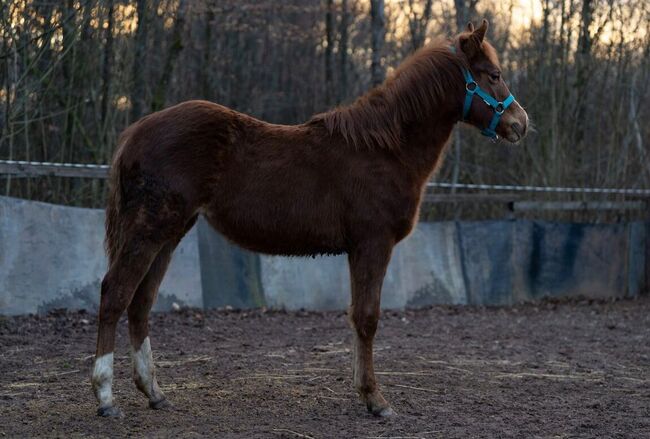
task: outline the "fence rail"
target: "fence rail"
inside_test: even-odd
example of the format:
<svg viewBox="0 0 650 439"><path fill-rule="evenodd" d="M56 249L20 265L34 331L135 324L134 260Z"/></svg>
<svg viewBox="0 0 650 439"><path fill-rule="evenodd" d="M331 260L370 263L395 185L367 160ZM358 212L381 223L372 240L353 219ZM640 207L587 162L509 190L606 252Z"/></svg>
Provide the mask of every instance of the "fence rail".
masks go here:
<svg viewBox="0 0 650 439"><path fill-rule="evenodd" d="M525 192L565 193L602 194L632 195L635 196L646 196L650 197L650 189L624 188L618 188L560 187L535 186L519 185L502 185L480 184L449 183L445 182L429 182L426 187L433 188L464 189L471 190L487 190L502 191Z"/></svg>
<svg viewBox="0 0 650 439"><path fill-rule="evenodd" d="M508 208L508 210L515 212L536 211L609 211L616 210L620 211L647 210L650 204L645 200L623 201L534 201L526 199L522 194L498 194L464 193L462 194L428 194L424 196L423 202L434 204L444 203L463 204L486 203L501 204Z"/></svg>
<svg viewBox="0 0 650 439"><path fill-rule="evenodd" d="M648 210L648 204L645 200L627 201L530 201L524 199L524 193L567 193L622 195L641 197L650 197L650 189L553 187L535 186L472 184L440 182L428 182L426 188L434 188L458 190L508 192L510 193L446 193L426 194L423 201L427 203L467 203L488 202L506 205L512 211L553 210L557 211L578 210ZM14 178L23 178L43 176L104 179L108 177L110 166L101 164L58 163L5 160L0 160L0 175L8 175Z"/></svg>
<svg viewBox="0 0 650 439"><path fill-rule="evenodd" d="M0 174L5 174L14 177L19 177L23 178L27 177L46 176L89 178L93 178L104 179L108 177L108 172L111 167L107 165L64 163L40 162L4 160L0 160Z"/></svg>

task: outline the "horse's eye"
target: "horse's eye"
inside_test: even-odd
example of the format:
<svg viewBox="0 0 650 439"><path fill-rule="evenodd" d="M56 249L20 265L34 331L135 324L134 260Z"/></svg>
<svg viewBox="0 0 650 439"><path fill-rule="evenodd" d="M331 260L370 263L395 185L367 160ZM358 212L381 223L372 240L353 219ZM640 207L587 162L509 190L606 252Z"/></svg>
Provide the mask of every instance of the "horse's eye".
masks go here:
<svg viewBox="0 0 650 439"><path fill-rule="evenodd" d="M496 82L497 81L500 79L500 73L498 72L494 72L489 74L491 80Z"/></svg>

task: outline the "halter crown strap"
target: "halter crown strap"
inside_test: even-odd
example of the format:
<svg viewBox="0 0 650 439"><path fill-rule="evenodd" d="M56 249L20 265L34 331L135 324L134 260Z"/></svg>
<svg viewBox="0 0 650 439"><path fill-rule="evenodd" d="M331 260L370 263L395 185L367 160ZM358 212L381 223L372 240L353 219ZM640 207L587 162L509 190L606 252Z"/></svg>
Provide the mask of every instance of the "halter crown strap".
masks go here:
<svg viewBox="0 0 650 439"><path fill-rule="evenodd" d="M493 109L494 114L488 127L482 129L481 133L486 136L496 139L498 137L495 130L500 120L502 115L505 111L515 100L514 96L510 93L507 98L502 101L498 101L492 96L480 87L471 74L470 70L463 67L462 69L465 81L466 94L463 107L462 120L466 121L470 110L474 95L478 95L485 103ZM456 48L452 46L450 50L456 54Z"/></svg>

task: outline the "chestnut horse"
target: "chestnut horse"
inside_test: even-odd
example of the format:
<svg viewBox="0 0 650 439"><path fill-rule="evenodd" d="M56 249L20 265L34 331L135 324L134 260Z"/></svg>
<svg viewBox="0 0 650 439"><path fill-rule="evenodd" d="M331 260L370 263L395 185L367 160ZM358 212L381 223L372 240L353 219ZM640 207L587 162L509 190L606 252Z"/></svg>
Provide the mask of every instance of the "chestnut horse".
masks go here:
<svg viewBox="0 0 650 439"><path fill-rule="evenodd" d="M148 316L175 247L202 213L213 227L233 242L252 251L278 255L348 254L352 293L349 317L354 333L353 384L370 412L380 417L394 413L378 388L373 367L373 339L378 325L382 282L394 245L408 235L416 222L423 190L444 153L454 125L461 120L481 129L486 135L516 142L525 135L529 118L505 85L494 48L484 38L488 26L485 20L477 30L471 25L453 40L425 46L405 61L385 82L351 104L316 116L304 124L293 126L273 125L207 101L189 101L147 116L130 126L122 135L112 164L106 226L106 244L110 267L102 282L97 347L92 382L101 416L121 416L112 398L113 356L117 321L127 309L135 386L145 394L154 410L169 405L156 380L148 331Z"/></svg>

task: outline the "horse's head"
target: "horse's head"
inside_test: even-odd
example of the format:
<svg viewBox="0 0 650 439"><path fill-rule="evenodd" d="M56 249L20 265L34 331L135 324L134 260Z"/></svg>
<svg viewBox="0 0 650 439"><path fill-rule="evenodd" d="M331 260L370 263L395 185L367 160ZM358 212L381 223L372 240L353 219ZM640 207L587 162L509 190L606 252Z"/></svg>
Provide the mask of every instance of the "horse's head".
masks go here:
<svg viewBox="0 0 650 439"><path fill-rule="evenodd" d="M528 117L525 111L512 96L502 77L495 49L484 39L488 26L487 20L483 20L481 26L475 30L473 23L469 23L466 31L460 34L455 41L454 50L459 50L466 59L469 70L464 68L465 84L466 89L463 111L463 120L480 129L484 135L494 138L502 137L513 143L517 142L525 136L528 129Z"/></svg>

